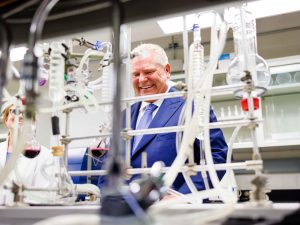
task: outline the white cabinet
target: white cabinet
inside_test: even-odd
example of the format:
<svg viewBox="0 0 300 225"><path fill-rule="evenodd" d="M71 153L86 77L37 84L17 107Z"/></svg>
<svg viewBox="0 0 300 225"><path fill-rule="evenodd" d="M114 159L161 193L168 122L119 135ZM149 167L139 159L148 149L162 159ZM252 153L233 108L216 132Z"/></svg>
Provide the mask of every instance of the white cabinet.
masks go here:
<svg viewBox="0 0 300 225"><path fill-rule="evenodd" d="M268 90L266 94L260 98L260 109L255 111L256 116L264 121L258 126L258 143L260 147L283 147L287 148L291 146L300 148L300 56L289 57L267 60L272 76L272 84L267 88ZM240 118L246 115L241 109L240 100L235 98L233 94L234 88L228 89L226 83L226 67L221 70L217 70L214 75L214 80L213 84L214 88L212 96L212 105L219 121L230 119ZM252 148L250 131L247 127L243 127L240 131L237 137L234 145L234 149ZM227 128L222 130L228 142L234 128ZM173 75L173 81L184 80L183 75Z"/></svg>
<svg viewBox="0 0 300 225"><path fill-rule="evenodd" d="M276 144L281 145L284 143L287 145L295 145L300 144L300 83L293 84L287 84L281 85L277 87L271 87L269 94L263 97L262 100L263 105L262 109L264 121L263 125L264 131L265 145L272 144Z"/></svg>

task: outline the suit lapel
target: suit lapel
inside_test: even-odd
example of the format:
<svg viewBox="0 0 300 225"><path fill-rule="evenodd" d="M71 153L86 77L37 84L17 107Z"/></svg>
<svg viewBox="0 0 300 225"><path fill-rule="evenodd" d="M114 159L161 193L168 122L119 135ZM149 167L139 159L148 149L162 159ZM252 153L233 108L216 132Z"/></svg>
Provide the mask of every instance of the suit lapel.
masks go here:
<svg viewBox="0 0 300 225"><path fill-rule="evenodd" d="M155 116L149 126L149 128L153 128L164 127L165 125L184 102L182 98L178 97L174 98L164 100ZM156 136L156 134L153 134L149 135L144 135L140 141L132 156L136 155L138 152ZM138 113L138 109L137 111L137 115L134 114L135 117L136 115L135 122L133 121L131 122L136 124L136 120ZM172 88L169 92L173 92ZM135 127L134 125L133 130ZM141 105L140 103L139 106Z"/></svg>
<svg viewBox="0 0 300 225"><path fill-rule="evenodd" d="M141 106L141 102L137 102L139 103L134 104L131 109L131 128L134 129L136 128L137 119L139 114L139 111ZM133 147L133 137L131 140L131 150Z"/></svg>
<svg viewBox="0 0 300 225"><path fill-rule="evenodd" d="M137 102L139 103L134 104L131 109L131 128L134 129L136 128L136 124L139 113L140 108L141 104L141 102Z"/></svg>

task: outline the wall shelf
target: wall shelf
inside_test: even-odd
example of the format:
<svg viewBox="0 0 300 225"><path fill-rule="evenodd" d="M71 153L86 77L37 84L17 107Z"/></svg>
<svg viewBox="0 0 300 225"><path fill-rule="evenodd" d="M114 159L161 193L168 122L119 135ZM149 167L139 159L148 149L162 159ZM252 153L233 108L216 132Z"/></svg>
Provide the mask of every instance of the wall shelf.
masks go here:
<svg viewBox="0 0 300 225"><path fill-rule="evenodd" d="M269 141L267 140L263 142L261 147L298 147L300 150L300 139L296 140L294 139L290 139L292 140L269 140Z"/></svg>
<svg viewBox="0 0 300 225"><path fill-rule="evenodd" d="M274 86L272 86L268 87L268 90L265 96L278 95L288 94L295 93L300 93L300 83L288 83L290 84L285 84Z"/></svg>

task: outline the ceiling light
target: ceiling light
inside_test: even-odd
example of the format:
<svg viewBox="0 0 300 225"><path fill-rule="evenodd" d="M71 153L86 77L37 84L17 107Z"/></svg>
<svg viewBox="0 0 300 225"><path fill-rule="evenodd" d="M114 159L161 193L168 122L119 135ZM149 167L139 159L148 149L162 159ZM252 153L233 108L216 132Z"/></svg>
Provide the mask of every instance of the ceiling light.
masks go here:
<svg viewBox="0 0 300 225"><path fill-rule="evenodd" d="M286 1L278 0L260 0L258 1L252 1L247 3L246 7L249 11L253 13L256 18L259 18L271 16L299 11L300 9L300 0L284 0ZM212 24L214 13L204 13L202 14L191 14L186 16L186 29L191 30L194 23L198 23L202 29L203 28L210 27ZM183 16L179 16L171 18L157 21L162 30L165 34L178 33L183 31Z"/></svg>
<svg viewBox="0 0 300 225"><path fill-rule="evenodd" d="M18 48L14 48L10 50L10 59L12 62L17 61L23 60L24 58L25 52L26 54L27 48L25 47L16 47Z"/></svg>
<svg viewBox="0 0 300 225"><path fill-rule="evenodd" d="M294 12L300 10L300 1L298 0L283 0L285 1L279 0L262 0L258 1L248 2L246 7L249 11L253 13L256 18L260 18L272 16Z"/></svg>
<svg viewBox="0 0 300 225"><path fill-rule="evenodd" d="M177 17L176 17L168 19L161 20L157 21L157 22L165 34L175 33L180 32L183 30L183 17L181 16Z"/></svg>
<svg viewBox="0 0 300 225"><path fill-rule="evenodd" d="M213 20L214 14L210 12L209 12L198 15L196 14L190 14L186 16L186 24L187 30L191 30L193 26L193 24L198 23L200 26L200 28L206 28L211 26ZM177 33L183 31L183 16L178 16L180 17L176 17L157 21L157 22L165 34Z"/></svg>

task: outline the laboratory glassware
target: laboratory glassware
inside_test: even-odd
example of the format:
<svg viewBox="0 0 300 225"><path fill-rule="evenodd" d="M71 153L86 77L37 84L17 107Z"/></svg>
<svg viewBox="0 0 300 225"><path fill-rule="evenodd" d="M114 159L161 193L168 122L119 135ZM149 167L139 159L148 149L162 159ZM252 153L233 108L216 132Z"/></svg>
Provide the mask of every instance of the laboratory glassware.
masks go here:
<svg viewBox="0 0 300 225"><path fill-rule="evenodd" d="M64 150L63 146L53 146L52 148L53 160L53 164L51 168L51 177L50 175L51 181L49 186L50 190L51 188L55 191L49 191L48 202L50 204L69 204L74 203L76 198L76 194L75 187L65 165L64 154Z"/></svg>
<svg viewBox="0 0 300 225"><path fill-rule="evenodd" d="M103 101L112 101L113 99L113 64L111 63L110 62L111 53L106 53L104 56L103 60L102 79L102 85L101 96ZM103 110L106 112L111 112L111 106L107 105L105 105L104 107L103 105Z"/></svg>
<svg viewBox="0 0 300 225"><path fill-rule="evenodd" d="M23 150L23 155L28 158L34 158L39 155L39 154L41 150L41 145L36 139L36 130L34 125L31 125L31 129L29 133L28 132L28 137L26 143L24 151Z"/></svg>
<svg viewBox="0 0 300 225"><path fill-rule="evenodd" d="M204 49L202 43L201 45L201 41L200 28L198 24L194 24L193 27L193 35L194 39L193 44L193 57L191 62L192 64L192 72L193 70L192 77L192 83L193 89L194 89L198 88L196 86L201 78L203 81L204 67Z"/></svg>
<svg viewBox="0 0 300 225"><path fill-rule="evenodd" d="M50 70L49 91L49 97L53 104L57 106L63 98L64 96L64 80L65 64L65 60L62 55L65 51L65 50L61 43L57 42L53 42L52 44L51 42L50 64Z"/></svg>
<svg viewBox="0 0 300 225"><path fill-rule="evenodd" d="M109 137L104 137L106 138L101 137L97 139L96 138L93 144L91 145L90 150L93 157L94 158L98 159L102 157L107 154L110 149L110 141Z"/></svg>
<svg viewBox="0 0 300 225"><path fill-rule="evenodd" d="M230 16L228 17L228 21L232 28L233 32L234 42L235 58L231 62L229 66L227 75L226 80L228 84L237 84L242 83L241 79L245 74L246 71L249 71L251 75L254 82L255 86L264 87L268 86L270 83L271 77L268 66L266 62L262 57L258 55L257 51L256 30L256 25L255 18L252 13L246 10L244 6L239 8L230 8L227 12Z"/></svg>

